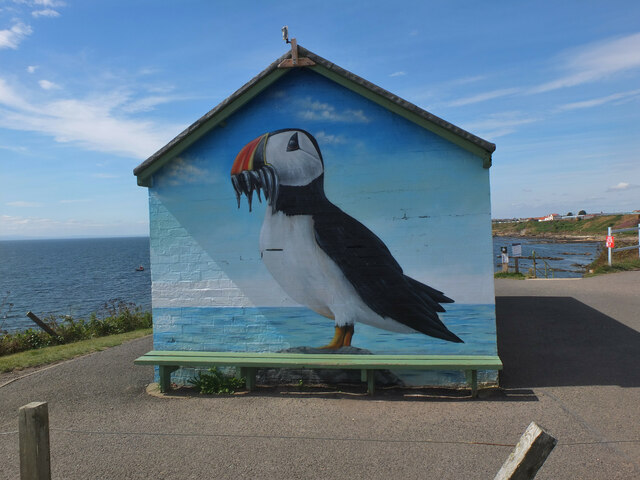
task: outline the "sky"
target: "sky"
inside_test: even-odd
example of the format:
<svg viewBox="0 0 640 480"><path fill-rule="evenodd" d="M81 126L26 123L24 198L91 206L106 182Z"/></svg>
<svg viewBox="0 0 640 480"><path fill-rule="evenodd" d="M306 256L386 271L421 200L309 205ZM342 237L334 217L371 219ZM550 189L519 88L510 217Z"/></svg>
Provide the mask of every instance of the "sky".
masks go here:
<svg viewBox="0 0 640 480"><path fill-rule="evenodd" d="M124 1L0 0L0 238L38 238L149 235L147 188L138 187L131 170L288 50L279 32L284 24L300 45L444 119L497 145L491 170L492 217L496 218L542 216L549 213L633 211L640 205L640 1L405 1L279 1Z"/></svg>

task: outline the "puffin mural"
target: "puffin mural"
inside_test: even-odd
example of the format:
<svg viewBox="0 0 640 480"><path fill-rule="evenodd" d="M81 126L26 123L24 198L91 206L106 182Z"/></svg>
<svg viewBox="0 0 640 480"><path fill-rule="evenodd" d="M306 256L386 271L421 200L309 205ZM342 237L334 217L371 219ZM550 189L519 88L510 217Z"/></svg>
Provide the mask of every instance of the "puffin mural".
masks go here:
<svg viewBox="0 0 640 480"><path fill-rule="evenodd" d="M443 324L437 313L446 311L440 304L454 302L441 292L406 275L387 247L372 231L330 202L324 194L324 163L317 140L306 131L296 128L279 130L260 136L243 147L235 159L231 171L231 181L235 191L239 208L242 195L246 195L251 212L254 191L261 203L261 191L268 203L260 235L259 246L262 260L273 278L293 300L330 319L335 320L335 334L329 344L321 348L336 349L351 345L356 321L393 332L416 332L452 342L464 342Z"/></svg>

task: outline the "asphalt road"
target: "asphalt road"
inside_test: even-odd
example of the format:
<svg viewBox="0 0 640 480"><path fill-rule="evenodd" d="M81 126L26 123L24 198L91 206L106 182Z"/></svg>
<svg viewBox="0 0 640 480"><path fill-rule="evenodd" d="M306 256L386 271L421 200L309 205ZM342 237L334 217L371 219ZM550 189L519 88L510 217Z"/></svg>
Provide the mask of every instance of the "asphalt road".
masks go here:
<svg viewBox="0 0 640 480"><path fill-rule="evenodd" d="M341 393L315 391L303 393L272 389L230 397L178 396L164 399L147 394L145 388L152 378L152 367L134 367L133 359L152 348L149 337L48 368L0 376L0 479L19 479L17 409L30 401L48 401L50 414L52 474L55 479L219 478L350 479L492 479L529 423L534 421L560 440L536 479L640 479L640 271L576 280L523 281L501 280L496 282L499 351L505 365L501 390L483 391L477 401L455 391L427 390L416 396L382 391L371 399L357 390Z"/></svg>

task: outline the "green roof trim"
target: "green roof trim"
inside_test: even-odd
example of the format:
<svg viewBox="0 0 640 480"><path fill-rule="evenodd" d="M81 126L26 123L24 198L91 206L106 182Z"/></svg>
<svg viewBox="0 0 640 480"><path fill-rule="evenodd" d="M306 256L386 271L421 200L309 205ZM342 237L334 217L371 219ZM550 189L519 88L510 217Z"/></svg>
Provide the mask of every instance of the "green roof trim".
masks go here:
<svg viewBox="0 0 640 480"><path fill-rule="evenodd" d="M392 112L448 140L482 159L484 168L491 167L491 156L495 149L495 145L460 128L375 85L311 52L298 45L298 56L310 58L316 65L294 68L307 68L372 101ZM137 176L138 185L151 187L153 174L203 136L221 124L243 106L290 71L290 68L278 68L279 63L292 56L289 51L222 102L187 128L162 148L134 169L133 173Z"/></svg>

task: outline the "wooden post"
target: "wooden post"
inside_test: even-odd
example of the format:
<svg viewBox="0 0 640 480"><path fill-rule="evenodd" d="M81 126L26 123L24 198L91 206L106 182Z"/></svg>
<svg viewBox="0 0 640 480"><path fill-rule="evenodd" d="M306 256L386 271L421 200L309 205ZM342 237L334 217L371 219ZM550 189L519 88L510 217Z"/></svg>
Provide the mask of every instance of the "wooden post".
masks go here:
<svg viewBox="0 0 640 480"><path fill-rule="evenodd" d="M518 274L519 272L519 257L514 257L515 267L515 273Z"/></svg>
<svg viewBox="0 0 640 480"><path fill-rule="evenodd" d="M59 335L47 325L33 313L29 310L26 315L29 318L35 323L42 329L51 336L56 337Z"/></svg>
<svg viewBox="0 0 640 480"><path fill-rule="evenodd" d="M20 462L20 480L47 480L51 479L50 466L49 429L48 408L47 402L32 402L19 409L19 440Z"/></svg>
<svg viewBox="0 0 640 480"><path fill-rule="evenodd" d="M532 252L533 270L533 278L537 278L537 273L536 260L536 256L535 251Z"/></svg>
<svg viewBox="0 0 640 480"><path fill-rule="evenodd" d="M521 437L518 443L493 480L532 480L536 475L550 453L557 444L557 439L547 433L539 427L536 423L532 422Z"/></svg>

